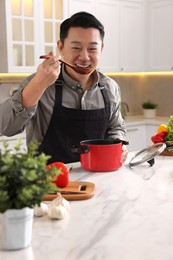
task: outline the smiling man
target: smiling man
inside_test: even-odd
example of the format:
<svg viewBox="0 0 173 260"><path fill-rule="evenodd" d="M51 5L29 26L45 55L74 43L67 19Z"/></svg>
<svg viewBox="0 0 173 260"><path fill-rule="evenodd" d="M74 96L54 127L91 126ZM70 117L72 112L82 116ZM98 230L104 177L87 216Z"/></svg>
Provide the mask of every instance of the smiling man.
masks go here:
<svg viewBox="0 0 173 260"><path fill-rule="evenodd" d="M0 105L0 132L5 135L11 136L21 132L26 128L27 144L36 140L40 143L39 151L51 155L51 160L48 162L62 161L66 163L78 161L80 156L71 152L72 147L79 146L80 141L88 139L124 139L126 134L125 125L124 121L121 115L120 105L121 99L119 87L115 81L101 73L97 69L102 51L104 46L104 26L92 15L85 12L79 12L67 19L61 24L60 31L60 39L57 44L60 55L56 57L51 51L47 57L38 67L36 73L32 75L23 81L18 89L13 94L11 98ZM87 74L81 74L68 66L63 64L59 60L60 58L69 63L79 68L92 68ZM125 161L127 155L127 151L124 145L122 160Z"/></svg>

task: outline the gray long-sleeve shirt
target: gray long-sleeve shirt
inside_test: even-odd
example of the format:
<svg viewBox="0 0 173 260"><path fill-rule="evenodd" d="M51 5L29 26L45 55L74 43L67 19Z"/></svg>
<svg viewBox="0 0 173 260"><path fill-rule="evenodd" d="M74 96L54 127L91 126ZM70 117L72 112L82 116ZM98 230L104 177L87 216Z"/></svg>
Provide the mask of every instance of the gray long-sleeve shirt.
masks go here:
<svg viewBox="0 0 173 260"><path fill-rule="evenodd" d="M36 140L41 143L47 131L52 114L55 101L55 86L53 85L48 88L47 89L42 96L37 105L31 108L23 108L21 100L21 94L22 90L34 76L34 74L27 78L22 82L17 90L15 90L11 97L1 104L0 105L0 133L7 136L12 136L22 132L26 129L27 146L32 141ZM98 83L107 89L110 100L111 113L110 114L109 125L107 131L106 138L117 138L124 139L126 134L125 123L121 115L120 108L120 103L121 99L120 94L120 89L117 83L112 79L99 72L94 72L94 83L89 89L84 91L79 83L68 76L63 69L63 77L64 81L63 88L62 105L69 108L89 110L94 109L100 109L104 107L104 102L103 97L99 88Z"/></svg>

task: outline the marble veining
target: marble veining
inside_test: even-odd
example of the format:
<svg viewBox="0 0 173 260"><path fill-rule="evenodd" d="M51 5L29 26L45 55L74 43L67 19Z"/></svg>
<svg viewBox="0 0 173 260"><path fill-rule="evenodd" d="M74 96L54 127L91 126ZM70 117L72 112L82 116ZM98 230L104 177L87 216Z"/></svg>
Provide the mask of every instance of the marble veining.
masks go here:
<svg viewBox="0 0 173 260"><path fill-rule="evenodd" d="M147 163L133 168L128 168L128 163L133 153L129 153L128 160L119 170L111 172L94 173L85 171L81 168L79 163L74 163L72 172L70 174L70 180L87 181L95 183L96 187L95 194L93 198L81 201L70 201L71 208L69 216L62 220L50 220L47 216L34 218L33 229L32 245L26 249L12 252L8 251L0 251L0 259L7 260L15 259L20 260L113 260L173 260L173 157L169 157L157 156L153 166L149 167Z"/></svg>

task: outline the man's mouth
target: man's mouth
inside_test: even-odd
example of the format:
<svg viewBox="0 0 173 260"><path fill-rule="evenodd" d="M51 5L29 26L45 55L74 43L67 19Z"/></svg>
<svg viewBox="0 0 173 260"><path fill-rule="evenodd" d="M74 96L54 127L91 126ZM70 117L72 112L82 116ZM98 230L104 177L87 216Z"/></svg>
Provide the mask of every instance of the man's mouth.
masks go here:
<svg viewBox="0 0 173 260"><path fill-rule="evenodd" d="M76 66L82 68L92 68L92 66L90 65L84 65L76 63L75 64Z"/></svg>

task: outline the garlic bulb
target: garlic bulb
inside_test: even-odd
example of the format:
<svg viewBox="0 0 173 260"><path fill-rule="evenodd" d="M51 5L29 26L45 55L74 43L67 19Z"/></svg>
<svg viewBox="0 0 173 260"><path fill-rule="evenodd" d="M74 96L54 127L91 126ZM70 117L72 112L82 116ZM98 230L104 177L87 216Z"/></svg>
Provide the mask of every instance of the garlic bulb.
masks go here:
<svg viewBox="0 0 173 260"><path fill-rule="evenodd" d="M62 219L67 216L68 212L67 212L66 208L61 205L57 206L52 206L48 208L48 216L53 219Z"/></svg>
<svg viewBox="0 0 173 260"><path fill-rule="evenodd" d="M47 214L48 209L48 205L42 202L41 201L40 206L36 205L34 208L34 216L35 216L39 217Z"/></svg>
<svg viewBox="0 0 173 260"><path fill-rule="evenodd" d="M53 219L62 219L67 216L69 211L70 211L70 203L62 197L60 193L58 193L57 196L57 198L55 199L48 205L42 202L41 201L40 206L36 205L34 208L34 216L40 217L41 216L48 214L48 218L49 217Z"/></svg>
<svg viewBox="0 0 173 260"><path fill-rule="evenodd" d="M63 198L59 192L57 195L57 198L52 201L48 208L48 215L50 218L57 219L62 219L67 216L70 209L70 205L68 201Z"/></svg>
<svg viewBox="0 0 173 260"><path fill-rule="evenodd" d="M57 206L61 205L66 208L67 211L71 210L70 209L70 204L67 200L62 197L60 193L58 193L57 196L57 198L52 201L50 205L51 206Z"/></svg>
<svg viewBox="0 0 173 260"><path fill-rule="evenodd" d="M62 198L61 204L69 213L70 209L70 204L66 199Z"/></svg>
<svg viewBox="0 0 173 260"><path fill-rule="evenodd" d="M48 206L56 206L61 205L61 203L63 198L60 193L57 193L57 197L53 200L52 200L50 205Z"/></svg>

